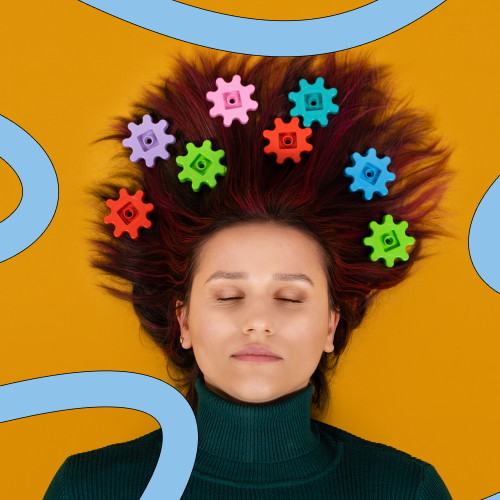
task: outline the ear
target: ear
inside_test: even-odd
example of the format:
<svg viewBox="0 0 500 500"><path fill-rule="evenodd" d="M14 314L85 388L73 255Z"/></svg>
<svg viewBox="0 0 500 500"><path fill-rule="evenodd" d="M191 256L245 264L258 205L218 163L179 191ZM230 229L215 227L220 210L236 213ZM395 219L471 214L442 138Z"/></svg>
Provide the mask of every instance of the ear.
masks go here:
<svg viewBox="0 0 500 500"><path fill-rule="evenodd" d="M334 348L334 339L335 333L338 323L340 319L340 313L331 310L330 315L328 329L328 333L326 339L324 348L324 352L328 353L333 352Z"/></svg>
<svg viewBox="0 0 500 500"><path fill-rule="evenodd" d="M183 337L183 342L181 345L183 348L188 349L192 347L192 345L189 328L187 321L187 315L185 307L180 307L181 303L178 299L176 302L176 316L179 323L181 334Z"/></svg>

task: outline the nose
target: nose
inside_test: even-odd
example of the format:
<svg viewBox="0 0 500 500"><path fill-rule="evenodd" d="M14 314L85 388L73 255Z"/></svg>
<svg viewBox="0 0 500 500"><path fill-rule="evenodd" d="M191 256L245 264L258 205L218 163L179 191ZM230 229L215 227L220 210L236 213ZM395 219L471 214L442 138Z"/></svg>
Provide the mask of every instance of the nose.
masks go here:
<svg viewBox="0 0 500 500"><path fill-rule="evenodd" d="M244 319L242 327L242 330L245 334L256 333L274 334L274 327L270 312L268 308L263 300L256 300L249 304L244 314Z"/></svg>

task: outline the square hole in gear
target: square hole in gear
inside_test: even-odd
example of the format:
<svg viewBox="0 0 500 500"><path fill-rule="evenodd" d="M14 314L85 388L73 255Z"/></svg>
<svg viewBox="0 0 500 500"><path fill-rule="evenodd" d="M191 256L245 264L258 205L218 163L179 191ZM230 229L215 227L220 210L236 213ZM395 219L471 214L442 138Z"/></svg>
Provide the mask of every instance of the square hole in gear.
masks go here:
<svg viewBox="0 0 500 500"><path fill-rule="evenodd" d="M226 92L222 94L224 107L227 109L240 108L242 105L240 93L239 91L232 91L230 92Z"/></svg>
<svg viewBox="0 0 500 500"><path fill-rule="evenodd" d="M304 99L305 97L305 105L306 111L318 111L323 110L322 94L320 93L311 93L309 94L305 94Z"/></svg>
<svg viewBox="0 0 500 500"><path fill-rule="evenodd" d="M192 163L191 161L190 167L198 173L204 176L206 172L212 164L212 161L207 158L207 157L200 153L196 157Z"/></svg>
<svg viewBox="0 0 500 500"><path fill-rule="evenodd" d="M125 205L119 210L117 212L119 216L123 221L126 225L128 225L133 222L133 220L137 217L138 213L138 212L134 205L130 202L129 202Z"/></svg>
<svg viewBox="0 0 500 500"><path fill-rule="evenodd" d="M394 230L388 232L383 234L380 238L382 245L384 251L387 252L392 250L400 246L400 243Z"/></svg>
<svg viewBox="0 0 500 500"><path fill-rule="evenodd" d="M158 146L159 142L153 130L151 129L138 136L138 140L144 152L148 151L157 146Z"/></svg>
<svg viewBox="0 0 500 500"><path fill-rule="evenodd" d="M375 185L381 173L381 169L369 163L366 163L361 173L361 178L367 182L372 185Z"/></svg>
<svg viewBox="0 0 500 500"><path fill-rule="evenodd" d="M279 148L282 149L293 149L297 148L297 142L296 133L294 132L288 132L290 133L284 132L286 133L280 133L279 136Z"/></svg>

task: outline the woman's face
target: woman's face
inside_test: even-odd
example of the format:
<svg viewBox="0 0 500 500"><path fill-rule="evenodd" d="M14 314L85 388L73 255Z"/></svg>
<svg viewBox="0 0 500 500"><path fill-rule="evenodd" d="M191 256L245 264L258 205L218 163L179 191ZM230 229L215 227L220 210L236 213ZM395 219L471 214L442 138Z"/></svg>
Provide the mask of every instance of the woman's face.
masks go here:
<svg viewBox="0 0 500 500"><path fill-rule="evenodd" d="M235 402L262 404L286 397L306 387L319 362L323 351L332 353L335 330L339 319L338 313L329 311L327 278L322 265L320 246L310 237L296 229L271 223L246 223L221 230L206 242L199 257L199 268L194 276L188 314L184 308L178 310L178 318L184 338L182 348L193 348L194 354L207 386L220 395ZM273 351L277 357L235 356L238 351L250 345L264 346Z"/></svg>

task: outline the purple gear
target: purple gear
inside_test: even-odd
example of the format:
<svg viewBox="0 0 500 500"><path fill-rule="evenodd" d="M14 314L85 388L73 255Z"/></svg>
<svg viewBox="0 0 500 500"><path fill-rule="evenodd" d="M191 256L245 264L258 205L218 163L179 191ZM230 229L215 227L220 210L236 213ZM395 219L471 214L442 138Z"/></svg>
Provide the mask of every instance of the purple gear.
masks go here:
<svg viewBox="0 0 500 500"><path fill-rule="evenodd" d="M168 127L168 122L161 119L158 123L154 124L150 115L145 114L142 123L138 125L132 122L127 125L132 134L130 138L125 139L121 142L125 147L132 148L133 152L130 158L132 162L137 162L141 159L145 160L147 167L154 167L156 158L161 158L166 160L170 158L170 154L166 149L167 145L175 143L177 139L172 135L164 133Z"/></svg>

